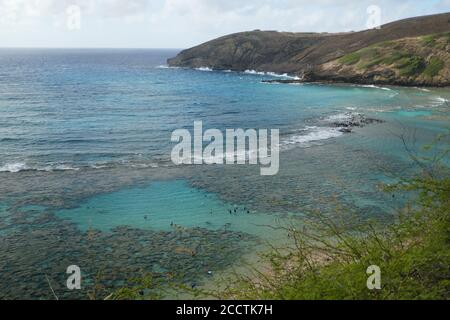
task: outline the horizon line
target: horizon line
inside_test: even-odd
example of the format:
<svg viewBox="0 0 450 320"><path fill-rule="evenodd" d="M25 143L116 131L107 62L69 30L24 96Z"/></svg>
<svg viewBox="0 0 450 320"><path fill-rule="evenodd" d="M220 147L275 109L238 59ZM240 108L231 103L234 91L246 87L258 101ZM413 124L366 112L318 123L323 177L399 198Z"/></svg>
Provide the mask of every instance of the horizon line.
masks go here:
<svg viewBox="0 0 450 320"><path fill-rule="evenodd" d="M0 47L0 50L5 49L44 49L48 50L52 49L57 50L73 49L84 50L183 50L186 48L169 48L159 47L161 48L153 47L54 47L34 46L36 47L28 46L8 46L4 47Z"/></svg>

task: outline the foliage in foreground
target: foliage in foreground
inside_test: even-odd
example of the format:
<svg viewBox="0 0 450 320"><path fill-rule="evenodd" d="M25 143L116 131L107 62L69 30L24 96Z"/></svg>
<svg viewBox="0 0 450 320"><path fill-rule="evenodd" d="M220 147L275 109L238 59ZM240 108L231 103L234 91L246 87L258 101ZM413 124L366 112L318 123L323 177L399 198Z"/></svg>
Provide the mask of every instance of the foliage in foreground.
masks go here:
<svg viewBox="0 0 450 320"><path fill-rule="evenodd" d="M222 297L237 299L412 299L448 299L450 291L450 176L448 165L449 149L432 158L411 157L423 170L421 176L408 180L401 179L397 185L384 187L388 192L401 191L414 192L415 198L414 204L405 208L391 225L380 225L357 220L349 215L326 216L318 212L310 215L305 227L298 230L292 227L286 228L295 245L289 250L274 250L269 257L271 263L270 272L266 273L255 270L251 276L239 277L239 281L226 291ZM368 290L367 285L367 268L373 265L380 266L382 290ZM439 137L435 145L448 144L448 135Z"/></svg>
<svg viewBox="0 0 450 320"><path fill-rule="evenodd" d="M448 165L449 156L448 141L450 134L438 137L432 145L424 148L429 151L438 150L433 157L420 158L409 151L412 160L420 167L422 172L419 176L406 180L399 177L398 184L384 187L387 192L412 192L415 200L396 216L395 221L388 225L362 220L358 216L339 212L332 216L314 212L305 217L305 224L300 228L292 226L282 228L288 233L294 245L290 248L275 249L264 257L271 264L267 271L252 266L250 275L237 274L232 281L223 281L222 285L227 285L226 289L222 288L215 292L187 288L183 286L176 286L175 290L184 292L194 298L301 300L317 300L384 299L393 300L416 299L448 299L450 291L450 173ZM107 299L158 299L162 296L148 294L148 288L155 290L153 282L149 280L134 288L120 290ZM368 275L367 268L374 265L381 268L381 290L369 290L367 286Z"/></svg>

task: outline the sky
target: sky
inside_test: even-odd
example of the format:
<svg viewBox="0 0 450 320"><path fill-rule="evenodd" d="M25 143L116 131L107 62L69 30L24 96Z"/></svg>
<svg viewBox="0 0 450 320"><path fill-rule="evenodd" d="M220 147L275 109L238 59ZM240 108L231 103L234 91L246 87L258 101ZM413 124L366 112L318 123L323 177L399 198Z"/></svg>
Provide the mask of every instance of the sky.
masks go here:
<svg viewBox="0 0 450 320"><path fill-rule="evenodd" d="M300 32L339 32L364 30L373 17L384 23L410 17L450 11L450 0L0 0L0 47L115 48L187 48L227 34L255 29ZM373 11L374 4L380 11Z"/></svg>

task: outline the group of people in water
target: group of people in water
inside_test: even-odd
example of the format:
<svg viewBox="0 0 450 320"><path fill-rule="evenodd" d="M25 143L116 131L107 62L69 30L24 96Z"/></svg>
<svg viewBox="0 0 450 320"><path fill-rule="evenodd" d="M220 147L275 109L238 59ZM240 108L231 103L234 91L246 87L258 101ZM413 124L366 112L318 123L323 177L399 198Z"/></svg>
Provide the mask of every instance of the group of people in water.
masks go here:
<svg viewBox="0 0 450 320"><path fill-rule="evenodd" d="M240 213L238 212L241 212L245 214L251 214L251 211L247 208L246 207L240 208L237 206L236 206L233 208L228 210L228 213L231 215L236 215ZM182 229L183 228L177 225L172 221L170 225L170 227L175 229L178 230ZM210 210L210 211L211 216L212 215L214 214L213 209ZM148 218L146 215L145 217L146 221Z"/></svg>

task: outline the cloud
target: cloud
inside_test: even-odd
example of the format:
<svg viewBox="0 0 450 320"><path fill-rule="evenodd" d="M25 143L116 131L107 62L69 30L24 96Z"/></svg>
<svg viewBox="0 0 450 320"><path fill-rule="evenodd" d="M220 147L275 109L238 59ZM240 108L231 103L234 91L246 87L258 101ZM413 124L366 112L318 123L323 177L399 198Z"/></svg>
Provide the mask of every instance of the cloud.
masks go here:
<svg viewBox="0 0 450 320"><path fill-rule="evenodd" d="M56 15L64 15L68 7L75 5L80 7L85 14L98 17L98 18L111 17L123 18L131 15L135 15L141 13L151 7L155 1L143 0L56 0L0 0L0 17L7 16L13 16L18 20L39 16L43 18Z"/></svg>
<svg viewBox="0 0 450 320"><path fill-rule="evenodd" d="M140 37L143 46L186 47L226 34L240 31L258 29L288 31L297 31L336 32L365 29L367 19L367 7L374 4L380 6L382 14L381 18L383 23L412 16L448 11L450 7L450 0L310 0L127 0L0 0L0 43L17 42L21 39L24 43L30 40L26 33L32 31L34 35L33 44L41 37L51 37L45 42L60 42L62 36L75 37L65 34L63 29L67 6L76 5L82 9L83 28L79 32L77 41L88 46L92 43L108 46L136 46ZM16 33L14 38L8 30L12 30ZM136 43L128 43L134 38Z"/></svg>

